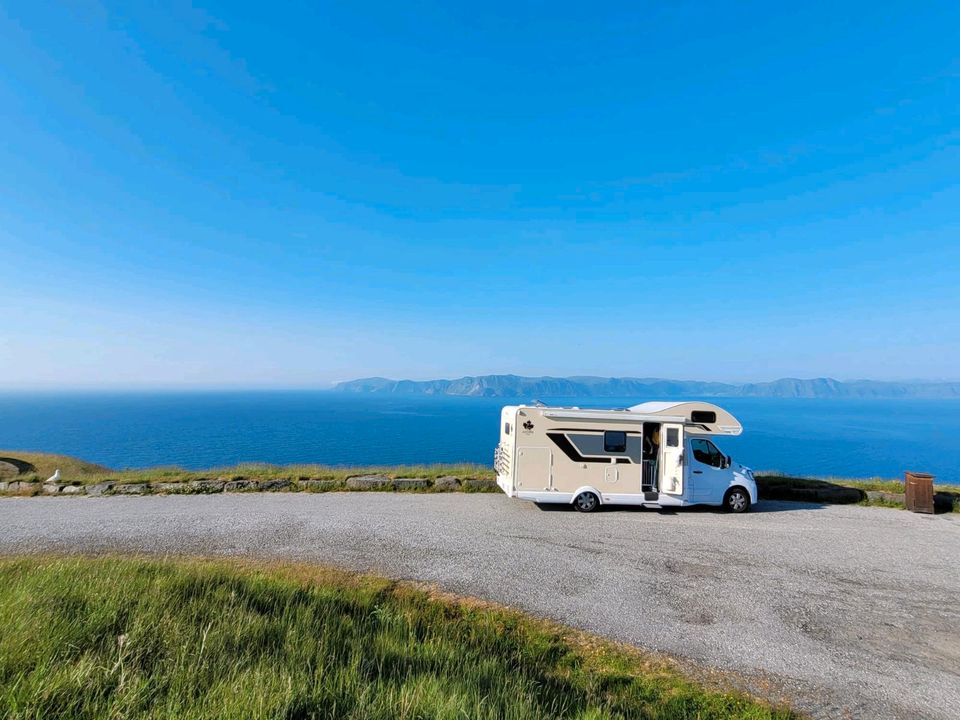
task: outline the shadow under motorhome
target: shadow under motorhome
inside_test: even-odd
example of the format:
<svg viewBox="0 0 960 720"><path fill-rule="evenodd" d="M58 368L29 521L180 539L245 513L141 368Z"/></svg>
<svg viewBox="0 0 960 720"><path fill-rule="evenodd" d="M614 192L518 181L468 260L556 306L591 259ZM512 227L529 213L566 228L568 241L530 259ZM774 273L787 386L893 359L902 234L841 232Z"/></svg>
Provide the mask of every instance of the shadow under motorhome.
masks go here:
<svg viewBox="0 0 960 720"><path fill-rule="evenodd" d="M731 413L711 403L690 401L684 402L648 402L625 409L588 409L534 405L505 406L501 413L500 442L494 454L498 485L509 496L541 503L571 503L580 511L589 512L604 504L640 505L654 508L687 506L697 504L720 505L733 512L746 512L758 498L753 472L721 452L711 438L718 435L740 436L743 427Z"/></svg>

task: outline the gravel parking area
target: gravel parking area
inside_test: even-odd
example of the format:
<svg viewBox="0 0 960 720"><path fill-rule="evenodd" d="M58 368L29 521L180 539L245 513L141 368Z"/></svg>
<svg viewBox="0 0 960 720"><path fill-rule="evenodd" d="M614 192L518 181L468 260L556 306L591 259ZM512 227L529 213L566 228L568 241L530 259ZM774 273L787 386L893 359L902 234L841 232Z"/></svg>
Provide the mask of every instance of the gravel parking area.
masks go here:
<svg viewBox="0 0 960 720"><path fill-rule="evenodd" d="M547 510L500 495L359 493L279 494L78 498L12 498L0 500L0 553L65 552L128 552L251 556L328 563L436 584L448 591L492 600L594 632L691 661L691 667L732 671L744 686L822 718L960 718L960 514L926 516L882 508L765 502L748 515L734 516L708 510L661 512L622 509L583 515L564 509Z"/></svg>

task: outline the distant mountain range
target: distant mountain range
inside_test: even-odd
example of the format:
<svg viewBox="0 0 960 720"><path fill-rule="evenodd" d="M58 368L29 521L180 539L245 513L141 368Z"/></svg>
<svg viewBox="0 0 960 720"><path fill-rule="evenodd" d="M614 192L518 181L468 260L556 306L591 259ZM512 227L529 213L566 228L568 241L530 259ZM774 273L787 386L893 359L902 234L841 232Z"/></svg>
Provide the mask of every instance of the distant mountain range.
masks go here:
<svg viewBox="0 0 960 720"><path fill-rule="evenodd" d="M714 382L669 380L656 378L613 378L582 376L564 378L505 375L487 375L446 380L412 381L374 377L338 383L334 389L340 392L521 398L532 399L542 397L630 397L644 398L726 397L827 398L960 398L960 382L890 382L863 380L843 381L827 378L801 379L787 378L761 383L733 384Z"/></svg>

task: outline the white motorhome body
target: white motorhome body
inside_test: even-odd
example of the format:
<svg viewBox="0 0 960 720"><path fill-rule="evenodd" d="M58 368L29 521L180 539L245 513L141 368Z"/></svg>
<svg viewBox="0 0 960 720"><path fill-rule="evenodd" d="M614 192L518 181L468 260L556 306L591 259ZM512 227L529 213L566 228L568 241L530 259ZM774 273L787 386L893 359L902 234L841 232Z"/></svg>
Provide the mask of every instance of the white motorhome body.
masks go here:
<svg viewBox="0 0 960 720"><path fill-rule="evenodd" d="M601 504L628 504L652 507L674 507L698 504L722 505L735 512L745 512L758 498L753 472L721 452L712 441L712 435L740 435L743 427L730 412L708 402L682 402L648 402L625 409L608 410L536 405L505 406L501 413L500 442L494 454L497 483L508 496L543 503L573 503L578 510L591 511Z"/></svg>

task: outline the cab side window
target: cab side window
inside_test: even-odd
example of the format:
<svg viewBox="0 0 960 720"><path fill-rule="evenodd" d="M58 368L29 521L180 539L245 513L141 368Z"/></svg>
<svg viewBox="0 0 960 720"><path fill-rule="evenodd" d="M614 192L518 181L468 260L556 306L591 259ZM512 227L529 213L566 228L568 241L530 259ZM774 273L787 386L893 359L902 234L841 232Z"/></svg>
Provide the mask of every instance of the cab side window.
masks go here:
<svg viewBox="0 0 960 720"><path fill-rule="evenodd" d="M701 463L722 469L724 462L724 455L709 440L699 439L692 439L691 446L695 460Z"/></svg>

